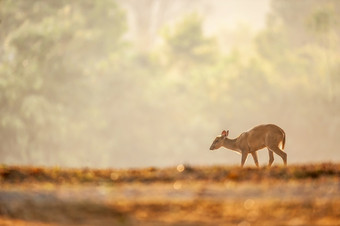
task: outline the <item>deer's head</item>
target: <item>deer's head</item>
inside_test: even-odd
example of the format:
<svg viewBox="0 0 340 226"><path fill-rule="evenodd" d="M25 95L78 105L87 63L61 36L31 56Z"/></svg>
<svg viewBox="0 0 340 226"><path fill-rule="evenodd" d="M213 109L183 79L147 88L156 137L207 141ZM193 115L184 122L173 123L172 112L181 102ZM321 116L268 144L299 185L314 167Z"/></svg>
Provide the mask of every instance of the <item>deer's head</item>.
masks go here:
<svg viewBox="0 0 340 226"><path fill-rule="evenodd" d="M223 144L225 137L226 139L229 133L229 130L225 131L224 129L221 134L222 135L218 135L213 142L210 148L210 150L214 150L220 148Z"/></svg>

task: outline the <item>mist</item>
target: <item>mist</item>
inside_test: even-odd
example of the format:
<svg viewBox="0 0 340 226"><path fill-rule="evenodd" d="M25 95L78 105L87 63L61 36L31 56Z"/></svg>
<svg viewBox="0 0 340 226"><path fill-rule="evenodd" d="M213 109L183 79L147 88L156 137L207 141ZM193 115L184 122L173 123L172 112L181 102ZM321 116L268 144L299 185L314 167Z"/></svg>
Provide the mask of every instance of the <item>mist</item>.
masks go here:
<svg viewBox="0 0 340 226"><path fill-rule="evenodd" d="M278 125L286 132L285 150L288 155L288 164L297 163L340 161L338 142L340 127L340 2L336 0L319 1L315 0L293 1L280 0L242 1L203 0L195 1L184 0L164 1L159 0L99 1L18 1L2 0L0 4L0 164L101 168L162 167L181 164L196 165L239 165L241 157L228 149L208 150L214 139L223 130L230 130L229 138L233 138L257 125L271 123ZM268 164L268 152L262 149L259 153L260 165ZM282 159L274 154L274 164L282 164ZM250 157L245 164L254 165Z"/></svg>

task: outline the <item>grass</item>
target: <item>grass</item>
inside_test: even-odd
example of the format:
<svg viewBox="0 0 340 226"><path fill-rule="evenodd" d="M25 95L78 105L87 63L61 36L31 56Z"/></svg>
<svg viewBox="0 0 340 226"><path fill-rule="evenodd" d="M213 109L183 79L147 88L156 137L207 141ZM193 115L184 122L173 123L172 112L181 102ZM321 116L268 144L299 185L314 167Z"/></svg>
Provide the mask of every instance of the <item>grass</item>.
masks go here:
<svg viewBox="0 0 340 226"><path fill-rule="evenodd" d="M225 166L208 166L198 167L183 165L168 168L116 169L69 169L34 167L0 166L0 225L142 225L276 225L336 225L340 220L340 164L326 163L319 164L293 165L287 167L275 166L271 168L245 168Z"/></svg>
<svg viewBox="0 0 340 226"><path fill-rule="evenodd" d="M316 179L322 177L340 177L340 164L322 163L323 164L295 165L287 167L281 167L275 166L271 168L264 167L258 168L247 167L247 168L217 166L203 167L182 166L180 171L176 167L170 168L166 168L160 169L151 167L149 168L120 170L110 169L68 169L54 168L32 167L4 166L0 167L0 179L1 183L36 183L47 182L57 184L61 184L65 183L72 184L84 184L93 183L95 184L106 183L110 184L115 183L120 183L139 182L143 183L162 182L172 182L180 180L210 181L218 183L225 180L244 181L281 180L289 180Z"/></svg>

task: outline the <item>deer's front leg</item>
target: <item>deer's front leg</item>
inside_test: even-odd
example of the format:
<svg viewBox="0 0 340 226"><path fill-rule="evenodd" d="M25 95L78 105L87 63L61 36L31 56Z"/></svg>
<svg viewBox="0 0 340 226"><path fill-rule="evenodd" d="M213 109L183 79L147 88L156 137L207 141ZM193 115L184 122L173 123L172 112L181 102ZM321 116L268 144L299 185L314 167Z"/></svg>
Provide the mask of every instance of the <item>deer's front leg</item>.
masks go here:
<svg viewBox="0 0 340 226"><path fill-rule="evenodd" d="M242 151L241 168L242 167L243 167L249 153L246 151Z"/></svg>
<svg viewBox="0 0 340 226"><path fill-rule="evenodd" d="M259 166L257 154L256 150L255 152L253 152L251 153L255 163L258 168Z"/></svg>

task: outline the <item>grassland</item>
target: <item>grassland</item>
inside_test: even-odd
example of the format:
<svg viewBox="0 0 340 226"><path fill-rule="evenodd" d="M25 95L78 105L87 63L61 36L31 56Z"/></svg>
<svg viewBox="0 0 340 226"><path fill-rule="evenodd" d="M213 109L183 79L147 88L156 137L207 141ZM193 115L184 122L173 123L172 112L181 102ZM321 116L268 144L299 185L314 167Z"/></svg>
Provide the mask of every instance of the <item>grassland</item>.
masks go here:
<svg viewBox="0 0 340 226"><path fill-rule="evenodd" d="M123 169L74 169L4 166L0 167L0 225L237 225L241 226L258 225L340 225L340 164L326 163L319 164L295 165L284 167L275 166L271 168L246 168L218 166L211 166L197 167L185 165L166 168Z"/></svg>

